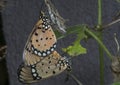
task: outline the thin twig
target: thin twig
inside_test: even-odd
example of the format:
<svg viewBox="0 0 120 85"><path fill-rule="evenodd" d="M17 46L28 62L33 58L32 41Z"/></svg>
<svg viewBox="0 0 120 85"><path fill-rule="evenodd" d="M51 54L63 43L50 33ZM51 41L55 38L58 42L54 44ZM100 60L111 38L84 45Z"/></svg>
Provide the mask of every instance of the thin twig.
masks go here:
<svg viewBox="0 0 120 85"><path fill-rule="evenodd" d="M83 85L73 74L69 73L67 74L72 77L78 84L79 85Z"/></svg>
<svg viewBox="0 0 120 85"><path fill-rule="evenodd" d="M103 28L106 28L110 26L119 22L120 22L120 19L116 19L118 20L112 21L112 22L108 24L103 26Z"/></svg>

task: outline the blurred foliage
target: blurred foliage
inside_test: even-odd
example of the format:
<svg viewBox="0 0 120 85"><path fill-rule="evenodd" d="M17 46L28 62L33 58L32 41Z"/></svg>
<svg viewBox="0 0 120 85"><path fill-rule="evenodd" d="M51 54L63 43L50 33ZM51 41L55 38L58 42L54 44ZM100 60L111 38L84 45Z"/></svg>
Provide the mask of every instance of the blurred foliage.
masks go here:
<svg viewBox="0 0 120 85"><path fill-rule="evenodd" d="M116 82L111 85L120 85L120 82Z"/></svg>
<svg viewBox="0 0 120 85"><path fill-rule="evenodd" d="M115 0L119 3L120 3L120 0Z"/></svg>

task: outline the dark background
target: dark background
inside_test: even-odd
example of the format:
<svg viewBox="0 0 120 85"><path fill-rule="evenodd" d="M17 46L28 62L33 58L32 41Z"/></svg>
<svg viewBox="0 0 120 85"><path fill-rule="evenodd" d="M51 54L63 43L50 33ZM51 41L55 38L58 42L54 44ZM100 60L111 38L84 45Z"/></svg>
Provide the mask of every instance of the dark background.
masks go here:
<svg viewBox="0 0 120 85"><path fill-rule="evenodd" d="M23 60L22 59L22 54L24 46L26 42L27 38L31 31L34 25L37 21L39 18L39 13L43 0L7 0L7 4L3 11L2 10L3 22L3 29L5 37L6 42L8 47L7 52L6 61L7 59L7 66L9 75L10 85L24 85L18 81L17 76L17 69ZM53 0L54 3L59 12L65 19L69 19L70 20L66 23L68 27L71 26L78 24L88 24L89 26L93 26L97 24L97 0ZM77 57L76 57L72 60L73 64L72 65L73 69L73 73L83 84L84 85L99 85L99 64L98 49L96 41L92 39L91 39L86 43L82 42L83 46L87 48L89 52L85 55L81 55ZM111 22L113 17L119 10L120 12L120 4L118 3L114 0L103 0L103 5L102 9L103 13L103 23L105 24ZM104 42L112 53L115 55L116 51L116 45L113 39L113 33L116 32L120 43L120 24L118 23L114 25L105 30L104 31ZM76 83L71 77L68 82L65 82L66 75L67 74L63 73L59 75L51 78L47 79L35 84L30 84L33 85L76 85ZM106 55L105 56L105 74L104 72L105 78L105 85L109 85L113 82L113 78L112 74L110 70L110 61ZM61 48L66 47L71 44L71 42L76 39L75 38L74 36L70 36L58 41L58 47L57 47L60 52Z"/></svg>

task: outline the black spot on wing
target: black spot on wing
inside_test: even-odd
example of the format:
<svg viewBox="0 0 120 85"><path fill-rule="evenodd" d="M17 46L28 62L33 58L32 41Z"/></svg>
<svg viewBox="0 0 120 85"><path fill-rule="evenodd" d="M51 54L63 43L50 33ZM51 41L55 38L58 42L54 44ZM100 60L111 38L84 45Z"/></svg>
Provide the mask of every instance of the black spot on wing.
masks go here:
<svg viewBox="0 0 120 85"><path fill-rule="evenodd" d="M49 65L51 62L52 61L49 61Z"/></svg>
<svg viewBox="0 0 120 85"><path fill-rule="evenodd" d="M35 41L38 42L38 40Z"/></svg>
<svg viewBox="0 0 120 85"><path fill-rule="evenodd" d="M48 37L46 37L46 40L48 40Z"/></svg>
<svg viewBox="0 0 120 85"><path fill-rule="evenodd" d="M57 72L53 71L53 75L54 74Z"/></svg>
<svg viewBox="0 0 120 85"><path fill-rule="evenodd" d="M38 33L35 33L35 36L38 36Z"/></svg>
<svg viewBox="0 0 120 85"><path fill-rule="evenodd" d="M40 38L40 40L43 40L43 38Z"/></svg>

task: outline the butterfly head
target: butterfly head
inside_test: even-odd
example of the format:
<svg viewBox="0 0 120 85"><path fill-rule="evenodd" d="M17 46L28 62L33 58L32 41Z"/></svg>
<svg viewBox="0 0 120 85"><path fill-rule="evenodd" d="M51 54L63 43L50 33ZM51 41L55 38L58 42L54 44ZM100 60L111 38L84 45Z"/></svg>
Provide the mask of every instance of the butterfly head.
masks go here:
<svg viewBox="0 0 120 85"><path fill-rule="evenodd" d="M40 12L40 18L39 16L40 19L44 17L45 15L43 11Z"/></svg>
<svg viewBox="0 0 120 85"><path fill-rule="evenodd" d="M42 28L44 31L50 28L51 26L50 25L50 21L47 16L46 16L44 12L41 11L40 15L40 19L42 22Z"/></svg>
<svg viewBox="0 0 120 85"><path fill-rule="evenodd" d="M71 63L72 65L71 60L71 58L70 58L66 56L65 56L62 58L65 65L67 65L67 69L66 67L67 71L71 71L72 70Z"/></svg>

